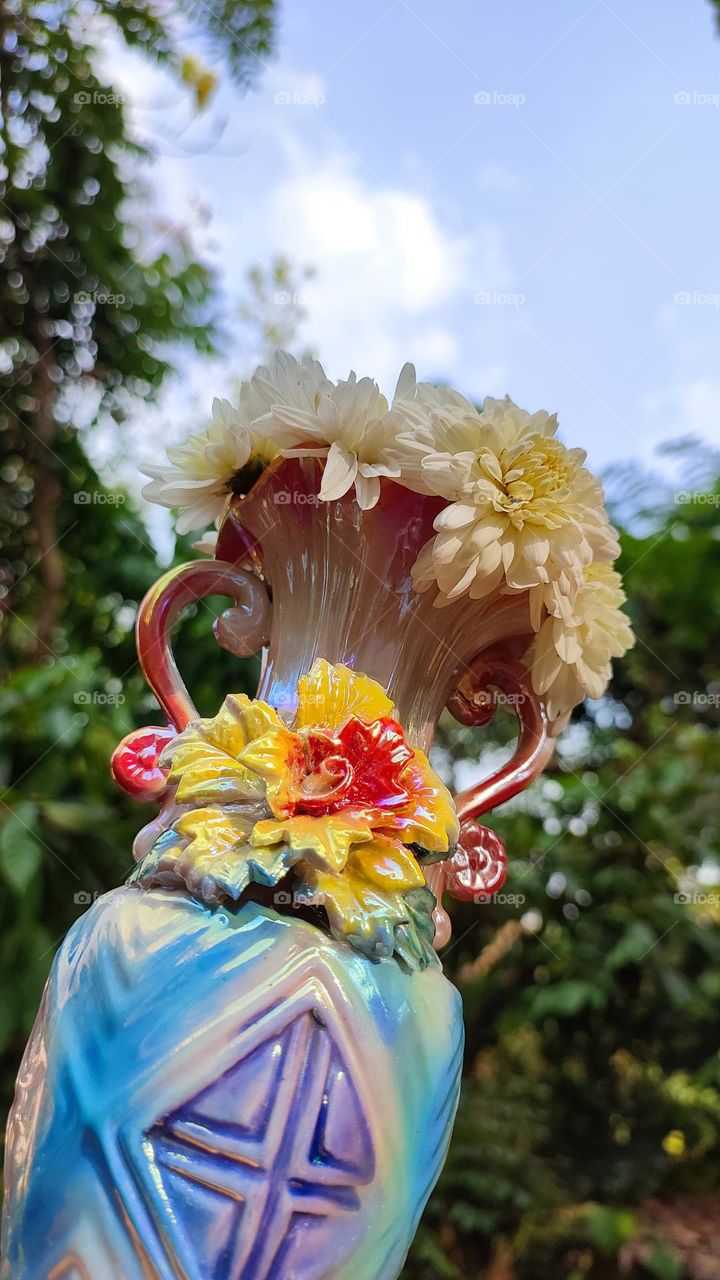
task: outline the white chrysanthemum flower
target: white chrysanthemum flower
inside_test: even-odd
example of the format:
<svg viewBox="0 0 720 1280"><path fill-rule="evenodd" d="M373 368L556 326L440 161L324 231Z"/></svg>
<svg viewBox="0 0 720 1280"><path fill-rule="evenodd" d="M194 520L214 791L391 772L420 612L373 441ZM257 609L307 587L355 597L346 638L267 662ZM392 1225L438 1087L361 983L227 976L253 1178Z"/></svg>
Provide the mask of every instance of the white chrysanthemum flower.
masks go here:
<svg viewBox="0 0 720 1280"><path fill-rule="evenodd" d="M446 386L417 382L415 366L407 362L400 372L393 399L393 408L402 414L408 426L417 430L427 441L430 447L436 446L436 437L433 433L433 419L439 422L467 416L477 416L477 409L464 395Z"/></svg>
<svg viewBox="0 0 720 1280"><path fill-rule="evenodd" d="M464 398L444 388L429 388L434 392L446 393L440 401L421 395L416 402L427 406L427 418L424 426L416 421L413 432L402 435L400 443L419 458L421 474L417 486L420 491L437 494L451 501L459 500L467 491L469 483L479 475L476 464L481 456L489 450L499 455L533 435L553 436L557 429L557 417L540 410L532 415L516 406L508 397L501 401L487 396L480 411Z"/></svg>
<svg viewBox="0 0 720 1280"><path fill-rule="evenodd" d="M192 435L183 445L167 448L168 463L143 468L152 481L142 491L147 500L181 511L176 526L179 533L203 529L221 516L236 477L249 462L266 464L278 455L281 447L295 442L295 437L273 420L270 411L277 401L303 411L314 409L322 393L331 386L319 363L309 359L299 362L285 352L277 352L268 366L260 366L252 377L240 385L237 407L224 399L214 400L212 421L206 429Z"/></svg>
<svg viewBox="0 0 720 1280"><path fill-rule="evenodd" d="M183 445L169 447L167 451L168 463L143 468L152 481L143 488L143 497L166 507L179 509L180 513L176 526L179 534L205 528L219 517L227 500L233 478L247 463L251 455L253 443L250 430L238 417L229 402L216 399L213 404L213 419L205 430L191 435Z"/></svg>
<svg viewBox="0 0 720 1280"><path fill-rule="evenodd" d="M448 499L450 504L435 519L436 536L423 550L413 571L416 584L421 591L437 583L442 604L468 592L472 598L482 598L503 587L531 592L563 577L579 582L583 568L595 558L611 557L618 550L604 514L602 487L584 466L585 451L568 448L555 438L556 418L543 412L530 415L510 402L487 399L478 417L448 422L443 442L450 447L426 455L421 466L429 490Z"/></svg>
<svg viewBox="0 0 720 1280"><path fill-rule="evenodd" d="M401 371L393 400L393 409L402 415L405 424L398 435L397 446L399 451L403 485L417 492L426 494L439 492L426 469L436 457L443 459L437 468L442 474L443 487L455 496L464 475L461 459L455 457L469 446L472 450L476 445L481 421L478 409L465 397L447 386L416 382L415 366L407 363Z"/></svg>
<svg viewBox="0 0 720 1280"><path fill-rule="evenodd" d="M261 434L265 415L269 419L273 406L280 405L310 412L314 411L320 399L332 386L320 362L306 356L299 362L286 351L277 351L267 366L259 366L250 379L242 383L238 398L238 408L247 422L255 422ZM274 440L281 439L285 433L272 434Z"/></svg>
<svg viewBox="0 0 720 1280"><path fill-rule="evenodd" d="M365 510L372 508L380 497L380 477L399 478L402 473L395 439L406 422L395 409L391 409L374 381L366 377L359 379L352 372L348 379L331 386L321 395L314 412L283 405L275 405L269 417L276 438L276 428L295 434L295 447L283 447L285 456L315 456L326 458L319 496L324 501L337 500L354 487L359 507Z"/></svg>
<svg viewBox="0 0 720 1280"><path fill-rule="evenodd" d="M608 563L596 562L585 569L580 587L576 590L571 610L556 584L545 589L545 603L547 614L526 656L532 672L533 687L545 698L551 719L566 717L575 705L585 697L598 698L604 692L612 673L612 659L621 657L636 642L630 624L621 607L626 599L620 576Z"/></svg>

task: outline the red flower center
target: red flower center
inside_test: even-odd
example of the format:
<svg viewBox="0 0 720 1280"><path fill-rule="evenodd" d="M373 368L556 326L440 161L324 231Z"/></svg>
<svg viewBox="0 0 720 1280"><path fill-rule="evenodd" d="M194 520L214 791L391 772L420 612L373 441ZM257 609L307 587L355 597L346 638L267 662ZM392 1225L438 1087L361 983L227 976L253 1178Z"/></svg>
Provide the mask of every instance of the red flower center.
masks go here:
<svg viewBox="0 0 720 1280"><path fill-rule="evenodd" d="M403 774L414 754L405 741L401 725L389 718L381 718L371 723L352 717L336 735L320 730L311 730L307 736L305 750L306 773L294 790L290 804L291 814L325 815L349 808L374 809L393 809L407 803L411 794Z"/></svg>

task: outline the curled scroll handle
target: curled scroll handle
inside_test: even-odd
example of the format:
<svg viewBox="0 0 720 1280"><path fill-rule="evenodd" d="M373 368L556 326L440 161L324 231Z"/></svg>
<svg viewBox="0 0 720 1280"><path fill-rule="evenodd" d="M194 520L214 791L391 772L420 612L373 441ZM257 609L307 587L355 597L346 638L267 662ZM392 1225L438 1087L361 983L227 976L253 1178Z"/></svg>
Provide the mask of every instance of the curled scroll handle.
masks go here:
<svg viewBox="0 0 720 1280"><path fill-rule="evenodd" d="M227 562L212 560L192 562L167 571L149 591L140 606L136 628L137 652L144 675L167 718L168 726L137 729L125 737L114 753L111 768L117 783L137 799L157 800L165 790L166 779L157 762L166 743L199 715L177 666L172 647L172 630L182 611L190 605L212 595L228 596L235 604L213 621L213 630L220 644L238 656L248 656L258 651L268 639L271 608L266 588L256 575Z"/></svg>
<svg viewBox="0 0 720 1280"><path fill-rule="evenodd" d="M474 659L463 674L448 700L448 709L461 724L478 727L489 722L499 705L503 705L514 711L520 721L520 731L514 754L506 764L490 777L460 793L455 801L461 828L457 850L449 860L427 868L427 880L438 901L435 916L437 948L443 946L450 937L450 921L442 906L442 893L446 891L459 900L482 901L500 888L504 880L507 860L504 845L496 833L476 822L480 816L517 795L533 782L546 767L553 753L554 742L544 701L533 689L529 672L522 662L491 648Z"/></svg>

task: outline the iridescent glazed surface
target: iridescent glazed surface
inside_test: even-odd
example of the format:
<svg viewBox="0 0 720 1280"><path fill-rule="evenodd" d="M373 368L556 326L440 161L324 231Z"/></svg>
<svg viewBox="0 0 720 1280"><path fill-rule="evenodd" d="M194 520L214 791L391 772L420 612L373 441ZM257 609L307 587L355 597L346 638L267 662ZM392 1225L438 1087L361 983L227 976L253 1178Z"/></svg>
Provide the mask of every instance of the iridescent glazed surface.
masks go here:
<svg viewBox="0 0 720 1280"><path fill-rule="evenodd" d="M395 1280L447 1150L458 1094L463 1035L459 995L444 978L433 948L449 937L442 890L467 899L493 891L503 880L505 856L500 840L473 820L529 783L548 758L547 719L519 662L531 628L526 598L451 601L441 612L413 585L411 569L430 534L439 500L386 483L375 508L361 511L351 497L318 503L319 463L313 458L272 463L243 500L231 501L219 534L218 559L171 569L146 596L138 617L138 653L168 723L130 733L113 755L113 776L128 793L159 807L135 841L136 884L100 899L70 933L58 953L20 1075L8 1136L3 1280ZM219 689L216 715L201 719L174 663L170 631L186 604L220 592L235 601L215 633L239 657L267 646L257 698ZM437 719L445 703L464 724L487 722L489 685L512 697L523 728L516 755L493 778L452 800L426 759Z"/></svg>
<svg viewBox="0 0 720 1280"><path fill-rule="evenodd" d="M284 918L252 902L234 911L208 908L180 893L126 887L99 900L71 931L58 954L20 1075L9 1140L2 1280L395 1280L445 1154L457 1100L463 1040L459 997L436 963L411 974L393 959L374 963L300 919Z"/></svg>
<svg viewBox="0 0 720 1280"><path fill-rule="evenodd" d="M218 537L217 554L221 560L240 561L251 551L272 589L272 632L258 695L289 717L295 713L299 680L319 657L348 666L380 683L391 699L410 742L427 752L440 714L457 679L477 653L499 640L517 642L519 655L526 649L531 627L527 597L506 596L489 603L464 597L439 610L433 606L433 592L419 593L413 585L411 567L433 530L433 520L444 503L437 498L416 494L389 481L373 509L362 511L349 493L333 503L317 500L322 467L314 458L279 460L266 470L246 498L233 500Z"/></svg>
<svg viewBox="0 0 720 1280"><path fill-rule="evenodd" d="M424 880L420 860L450 857L460 833L452 799L423 752L410 747L383 687L361 674L319 658L299 682L297 712L291 727L270 704L242 695L228 695L216 717L195 720L170 741L158 759L167 781L166 827L154 839L132 878L143 886L183 887L207 906L239 899L251 886L278 887L315 912L312 921L375 960L396 956L410 968L422 967L434 958L432 912L436 903Z"/></svg>

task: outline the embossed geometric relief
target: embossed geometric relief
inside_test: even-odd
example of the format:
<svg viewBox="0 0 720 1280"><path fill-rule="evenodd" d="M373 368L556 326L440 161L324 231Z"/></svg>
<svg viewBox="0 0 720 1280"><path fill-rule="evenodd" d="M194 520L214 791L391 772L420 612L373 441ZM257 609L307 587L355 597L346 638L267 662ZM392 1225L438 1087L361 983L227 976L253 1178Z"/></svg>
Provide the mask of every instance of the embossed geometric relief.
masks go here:
<svg viewBox="0 0 720 1280"><path fill-rule="evenodd" d="M338 1046L325 1026L307 1009L248 1053L215 1082L153 1127L146 1136L187 1258L201 1257L206 1280L284 1280L301 1274L304 1280L327 1274L338 1237L332 1243L333 1221L339 1213L355 1219L361 1203L358 1190L374 1176L375 1158L363 1107ZM347 1221L341 1234L351 1229Z"/></svg>

